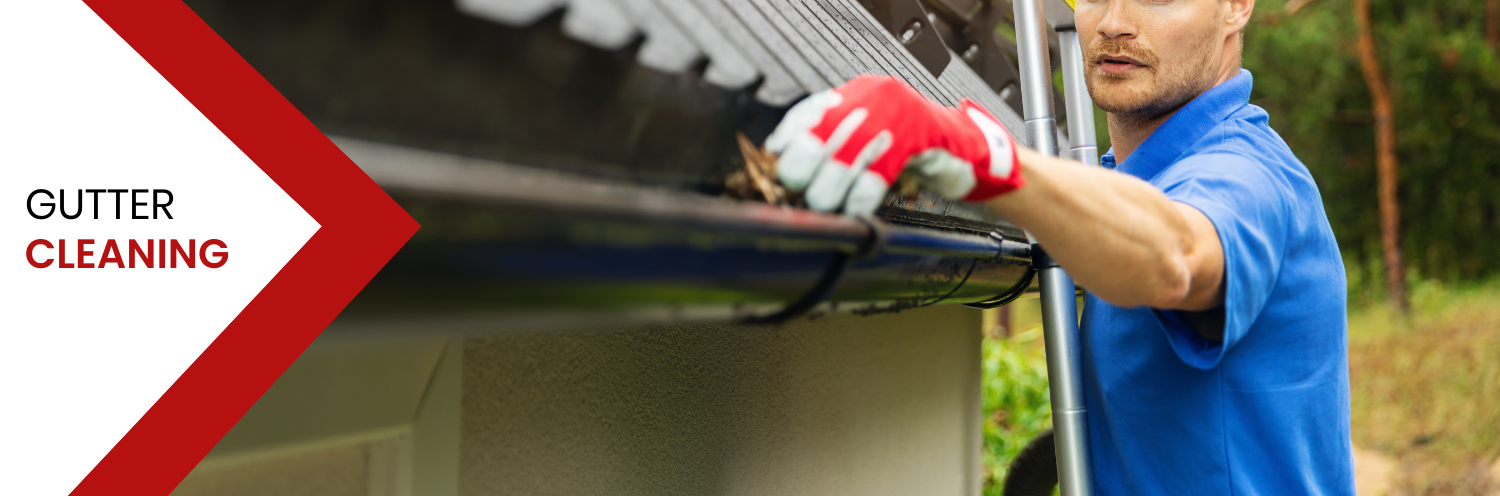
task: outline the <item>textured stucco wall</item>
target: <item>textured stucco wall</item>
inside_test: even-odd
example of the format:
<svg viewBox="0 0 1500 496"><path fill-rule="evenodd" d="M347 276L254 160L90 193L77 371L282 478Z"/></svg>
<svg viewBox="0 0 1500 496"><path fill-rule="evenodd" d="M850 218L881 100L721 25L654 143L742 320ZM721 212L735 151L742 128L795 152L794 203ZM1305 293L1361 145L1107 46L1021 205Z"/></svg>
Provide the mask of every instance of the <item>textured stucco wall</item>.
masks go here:
<svg viewBox="0 0 1500 496"><path fill-rule="evenodd" d="M410 423L446 343L443 338L426 335L385 335L355 339L351 336L326 333L304 352L216 446L215 455L227 455L280 447L310 439L329 439L337 436L368 438L367 433L396 430Z"/></svg>
<svg viewBox="0 0 1500 496"><path fill-rule="evenodd" d="M464 343L460 492L464 496L515 494L719 495L762 494L956 495L978 493L980 312L959 307L943 307L883 316L826 318L777 327L711 325L646 327L614 331L503 335L469 339Z"/></svg>
<svg viewBox="0 0 1500 496"><path fill-rule="evenodd" d="M830 316L775 328L718 325L642 326L619 329L522 332L495 324L468 338L446 338L443 326L429 322L336 324L269 390L173 495L362 495L366 496L613 495L768 495L775 494L860 495L978 495L980 482L979 311L949 306L872 317Z"/></svg>
<svg viewBox="0 0 1500 496"><path fill-rule="evenodd" d="M368 447L365 443L327 448L318 448L270 457L263 457L230 464L217 464L212 462L201 464L181 482L171 495L178 496L266 496L274 495L365 496L370 494L368 486Z"/></svg>

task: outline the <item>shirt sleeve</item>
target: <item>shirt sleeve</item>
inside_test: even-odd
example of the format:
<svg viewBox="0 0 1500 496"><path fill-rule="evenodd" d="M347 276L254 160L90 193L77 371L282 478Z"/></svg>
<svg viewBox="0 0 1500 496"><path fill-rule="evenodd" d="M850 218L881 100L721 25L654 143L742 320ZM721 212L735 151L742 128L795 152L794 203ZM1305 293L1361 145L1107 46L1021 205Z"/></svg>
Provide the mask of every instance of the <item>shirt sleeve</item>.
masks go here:
<svg viewBox="0 0 1500 496"><path fill-rule="evenodd" d="M1192 206L1204 214L1214 225L1220 239L1224 256L1224 285L1225 293L1223 338L1221 342L1207 340L1191 327L1179 311L1159 310L1155 312L1174 351L1188 365L1201 369L1212 368L1220 362L1225 352L1242 339L1253 325L1271 295L1281 266L1292 213L1289 192L1266 166L1243 156L1226 154L1203 154L1189 157L1167 169L1156 182L1170 199Z"/></svg>

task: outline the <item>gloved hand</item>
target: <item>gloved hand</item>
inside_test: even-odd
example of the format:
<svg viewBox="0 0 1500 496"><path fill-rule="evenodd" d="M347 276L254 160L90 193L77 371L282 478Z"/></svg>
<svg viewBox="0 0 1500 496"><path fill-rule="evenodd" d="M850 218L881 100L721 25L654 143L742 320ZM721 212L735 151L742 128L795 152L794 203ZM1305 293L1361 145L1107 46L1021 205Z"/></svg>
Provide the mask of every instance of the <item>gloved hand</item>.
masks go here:
<svg viewBox="0 0 1500 496"><path fill-rule="evenodd" d="M848 215L874 213L887 191L904 169L916 175L924 188L952 200L981 201L1023 186L1013 138L992 115L966 98L956 110L932 102L894 77L865 75L856 78L839 87L814 94L792 107L765 143L768 151L779 154L777 170L782 185L794 191L804 191L808 206L820 212L841 211Z"/></svg>

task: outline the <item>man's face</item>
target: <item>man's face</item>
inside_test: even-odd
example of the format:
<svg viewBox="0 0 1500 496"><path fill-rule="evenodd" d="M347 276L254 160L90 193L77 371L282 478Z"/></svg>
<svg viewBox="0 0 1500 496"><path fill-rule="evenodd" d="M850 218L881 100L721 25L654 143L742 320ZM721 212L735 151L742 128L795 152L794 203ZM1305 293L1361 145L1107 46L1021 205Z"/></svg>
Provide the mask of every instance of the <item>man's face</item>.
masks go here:
<svg viewBox="0 0 1500 496"><path fill-rule="evenodd" d="M1227 2L1223 0L1078 0L1076 12L1076 25L1084 51L1085 77L1090 95L1099 107L1112 114L1145 119L1155 118L1175 110L1198 95L1214 86L1219 81L1225 56Z"/></svg>

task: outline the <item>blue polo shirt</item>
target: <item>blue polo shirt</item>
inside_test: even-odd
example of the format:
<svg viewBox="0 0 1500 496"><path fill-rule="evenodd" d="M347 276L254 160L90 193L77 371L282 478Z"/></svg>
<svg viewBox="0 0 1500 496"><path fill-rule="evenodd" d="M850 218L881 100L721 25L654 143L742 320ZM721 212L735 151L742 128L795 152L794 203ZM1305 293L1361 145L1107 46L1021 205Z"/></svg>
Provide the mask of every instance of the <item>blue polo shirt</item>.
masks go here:
<svg viewBox="0 0 1500 496"><path fill-rule="evenodd" d="M1249 103L1253 77L1244 72L1197 97L1172 116L1117 168L1112 152L1101 158L1105 166L1149 181L1174 200L1198 208L1214 224L1223 247L1225 266L1224 336L1221 343L1204 339L1175 311L1118 307L1088 295L1081 327L1081 354L1091 456L1097 492L1103 495L1354 495L1347 354L1346 280L1342 261L1314 179L1269 125L1266 111Z"/></svg>

